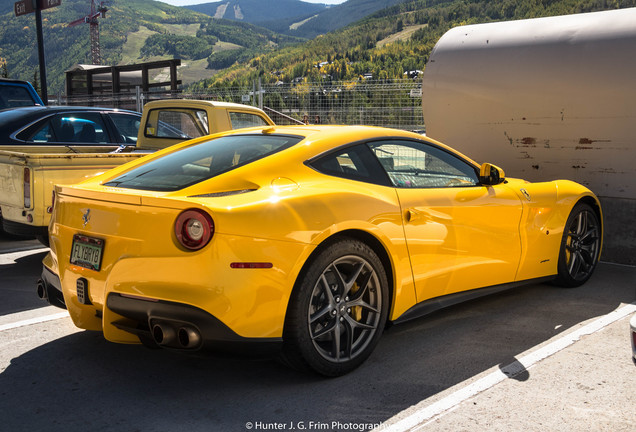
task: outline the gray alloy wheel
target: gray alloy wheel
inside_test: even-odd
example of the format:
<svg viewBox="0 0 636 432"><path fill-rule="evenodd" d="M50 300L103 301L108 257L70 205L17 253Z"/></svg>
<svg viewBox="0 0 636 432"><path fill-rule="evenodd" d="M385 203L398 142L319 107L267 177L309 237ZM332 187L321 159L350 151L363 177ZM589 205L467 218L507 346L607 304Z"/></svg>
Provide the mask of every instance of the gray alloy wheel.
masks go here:
<svg viewBox="0 0 636 432"><path fill-rule="evenodd" d="M558 276L555 283L565 287L576 287L582 285L591 277L599 258L601 239L601 225L595 212L588 204L580 203L574 207L565 225L558 263Z"/></svg>
<svg viewBox="0 0 636 432"><path fill-rule="evenodd" d="M362 353L372 340L378 328L382 307L381 288L377 273L367 261L360 256L350 255L335 260L323 271L315 285L312 293L307 316L307 324L314 347L319 354L328 361L339 363L351 360Z"/></svg>
<svg viewBox="0 0 636 432"><path fill-rule="evenodd" d="M353 239L343 239L326 248L313 260L292 297L284 338L286 346L284 356L288 363L302 369L311 369L325 376L336 376L344 374L358 367L371 353L378 341L386 322L388 307L388 285L385 271L377 255L365 244Z"/></svg>

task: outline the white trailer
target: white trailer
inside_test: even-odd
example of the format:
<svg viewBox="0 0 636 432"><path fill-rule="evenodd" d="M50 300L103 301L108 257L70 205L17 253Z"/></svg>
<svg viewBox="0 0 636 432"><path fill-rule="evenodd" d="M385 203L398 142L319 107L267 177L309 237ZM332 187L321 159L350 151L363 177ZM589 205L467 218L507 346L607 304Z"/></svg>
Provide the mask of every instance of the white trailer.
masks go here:
<svg viewBox="0 0 636 432"><path fill-rule="evenodd" d="M606 229L604 259L636 265L636 130L636 8L591 13L455 27L442 36L433 50L424 73L422 93L424 119L428 135L477 158L501 166L508 175L536 181L566 178L586 185L601 197L605 212Z"/></svg>

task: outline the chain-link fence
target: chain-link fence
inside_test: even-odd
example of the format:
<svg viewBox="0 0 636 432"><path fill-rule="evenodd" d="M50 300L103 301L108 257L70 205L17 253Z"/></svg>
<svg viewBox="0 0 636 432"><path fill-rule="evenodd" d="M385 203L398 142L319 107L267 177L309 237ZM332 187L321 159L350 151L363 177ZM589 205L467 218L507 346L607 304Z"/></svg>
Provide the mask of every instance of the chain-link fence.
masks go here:
<svg viewBox="0 0 636 432"><path fill-rule="evenodd" d="M260 86L255 82L251 87L214 89L204 92L195 93L173 92L144 92L82 96L70 98L58 98L58 104L102 106L141 110L145 102L158 99L173 98L200 99L241 103L258 106L264 109L277 124L289 124L297 122L331 124L362 124L420 131L424 130L421 101L421 80L404 79L389 82L367 81L298 83Z"/></svg>

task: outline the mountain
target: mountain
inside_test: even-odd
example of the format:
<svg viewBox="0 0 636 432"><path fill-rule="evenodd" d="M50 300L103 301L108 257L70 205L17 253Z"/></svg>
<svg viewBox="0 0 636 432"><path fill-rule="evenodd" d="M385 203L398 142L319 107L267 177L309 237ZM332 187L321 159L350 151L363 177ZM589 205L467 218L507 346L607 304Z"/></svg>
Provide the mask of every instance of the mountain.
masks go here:
<svg viewBox="0 0 636 432"><path fill-rule="evenodd" d="M13 14L15 1L11 0L0 0L0 15L2 15L6 14L10 12Z"/></svg>
<svg viewBox="0 0 636 432"><path fill-rule="evenodd" d="M362 82L367 78L390 81L408 76L411 71L424 70L430 53L438 39L451 28L460 25L506 20L512 20L579 13L636 6L636 0L615 0L610 4L603 0L472 0L410 0L378 11L357 22L299 45L291 46L258 56L248 61L233 66L204 81L192 85L194 90L228 86L249 86L254 79L259 78L264 84L343 81ZM350 0L346 4L352 4L355 0ZM337 10L336 6L328 11Z"/></svg>
<svg viewBox="0 0 636 432"><path fill-rule="evenodd" d="M227 0L223 1L186 6L185 8L211 16L215 18L220 18L245 22L258 25L263 22L284 19L303 17L309 17L327 9L325 4L310 3L299 0L278 0L266 2L262 0Z"/></svg>
<svg viewBox="0 0 636 432"><path fill-rule="evenodd" d="M225 20L215 20L208 16L185 8L175 7L162 2L145 0L110 0L105 2L108 9L105 17L99 18L100 40L102 64L108 65L136 63L168 58L181 58L183 67L179 68L179 77L186 83L209 77L214 73L209 67L208 57L234 51L239 59L247 59L259 53L264 53L301 40L248 24ZM64 71L79 63L90 63L90 47L89 26L84 24L69 28L66 24L86 15L90 8L90 0L64 0L60 6L42 11L44 42L47 72L47 80L50 96L64 90ZM0 57L6 60L9 77L34 81L38 79L38 57L34 14L15 17L13 9L14 0L0 0ZM215 64L220 64L217 57Z"/></svg>
<svg viewBox="0 0 636 432"><path fill-rule="evenodd" d="M308 39L340 29L352 23L359 21L375 12L391 7L397 4L408 2L410 0L349 0L345 2L327 9L306 20L298 21L292 23L286 28L280 26L280 22L275 21L267 23L261 23L262 26L269 28L274 31ZM279 22L279 26L274 24Z"/></svg>
<svg viewBox="0 0 636 432"><path fill-rule="evenodd" d="M278 0L267 2L260 0L226 0L224 1L188 6L186 8L207 14L213 17L244 21L267 28L278 33L285 34L307 39L339 29L347 25L360 20L372 13L409 0L349 0L343 3L329 7L324 4L316 4L304 2L300 0Z"/></svg>
<svg viewBox="0 0 636 432"><path fill-rule="evenodd" d="M260 78L263 83L344 80L356 82L368 77L384 80L403 78L405 72L424 69L431 50L441 35L453 26L501 20L510 20L636 6L636 0L436 0L353 0L318 12L318 16L296 27L304 32L291 31L287 23L285 33L324 34L309 41L244 22L214 18L192 10L150 0L107 0L108 13L99 20L103 65L127 64L170 58L181 58L183 66L179 70L179 79L197 90L217 86L251 85L253 79ZM89 26L84 24L69 28L68 23L86 15L90 5L89 0L64 0L61 5L42 12L49 93L53 95L64 90L64 71L76 64L90 62ZM9 77L34 81L38 79L38 57L33 14L15 17L13 10L14 0L0 0L0 61L6 59ZM324 20L331 26L339 27L354 19L359 20L326 34ZM378 10L361 19L370 10L389 3L393 6ZM263 11L276 6L276 1L263 2Z"/></svg>

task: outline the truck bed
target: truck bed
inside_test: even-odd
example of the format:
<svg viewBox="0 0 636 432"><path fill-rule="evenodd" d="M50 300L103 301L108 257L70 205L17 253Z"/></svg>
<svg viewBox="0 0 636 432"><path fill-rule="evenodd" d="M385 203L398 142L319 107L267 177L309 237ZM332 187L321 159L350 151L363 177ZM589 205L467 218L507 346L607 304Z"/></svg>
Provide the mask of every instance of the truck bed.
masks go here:
<svg viewBox="0 0 636 432"><path fill-rule="evenodd" d="M0 203L4 225L10 224L7 230L16 234L35 235L46 236L46 228L49 215L46 207L39 206L36 201L44 199L48 204L55 184L73 184L143 156L149 152L125 150L120 153L112 153L118 146L31 146L17 147L13 146L11 150L0 150ZM28 227L33 225L43 227L40 233L31 231Z"/></svg>

